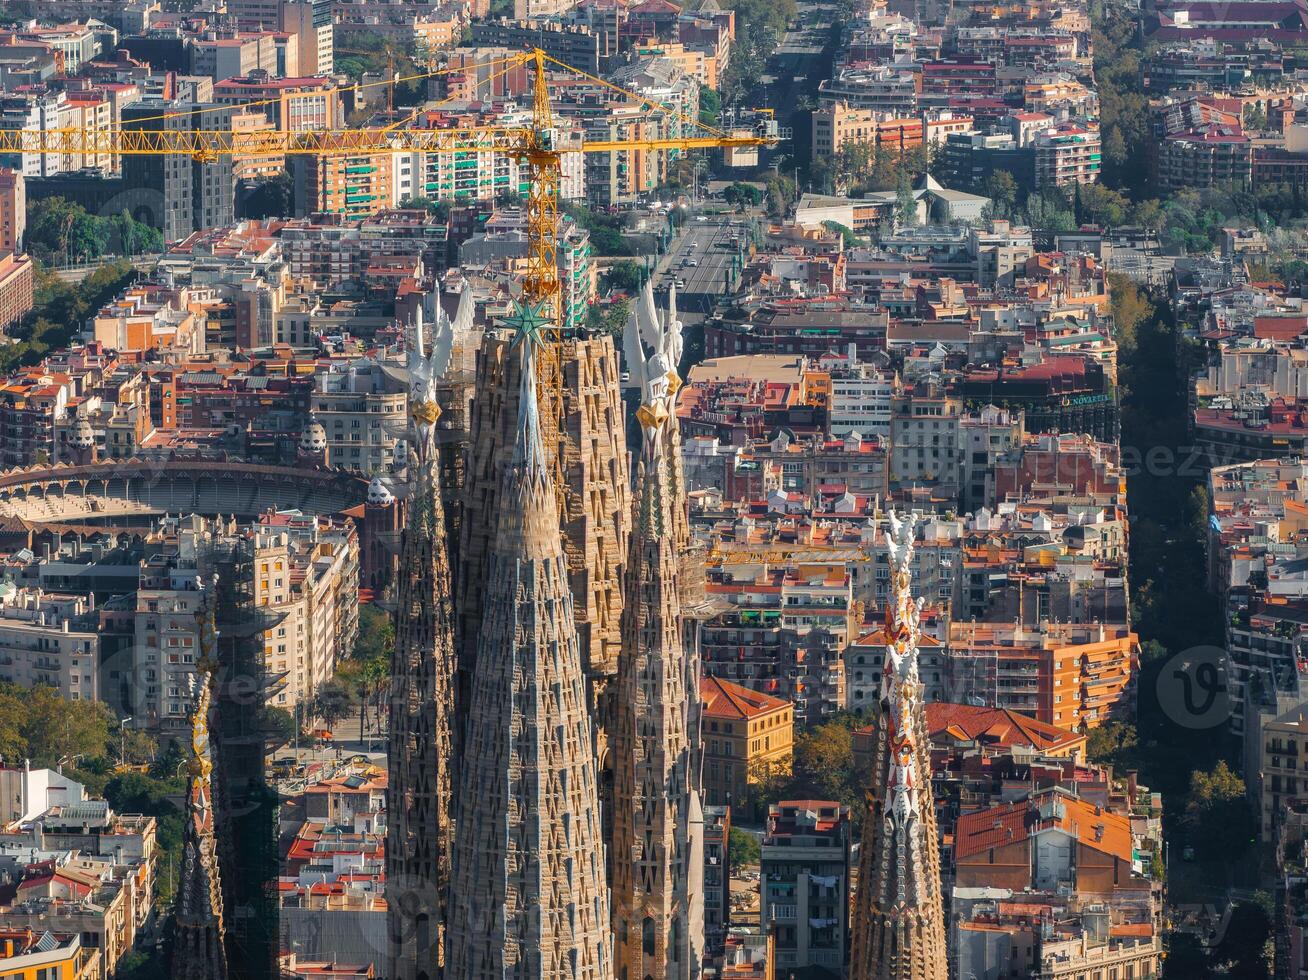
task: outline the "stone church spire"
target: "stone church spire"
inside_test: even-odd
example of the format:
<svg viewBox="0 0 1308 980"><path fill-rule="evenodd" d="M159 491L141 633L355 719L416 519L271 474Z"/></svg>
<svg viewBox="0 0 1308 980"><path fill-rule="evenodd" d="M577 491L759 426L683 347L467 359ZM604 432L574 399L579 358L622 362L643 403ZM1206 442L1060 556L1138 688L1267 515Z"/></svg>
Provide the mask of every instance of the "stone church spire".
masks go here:
<svg viewBox="0 0 1308 980"><path fill-rule="evenodd" d="M179 980L225 980L229 977L221 881L215 835L215 813L212 782L213 760L209 731L216 638L211 607L201 635L201 662L196 665L200 688L192 717L186 821L184 826L182 863L176 899L174 936L170 976Z"/></svg>
<svg viewBox="0 0 1308 980"><path fill-rule="evenodd" d="M460 771L453 863L446 974L463 980L610 980L614 975L609 903L599 809L593 725L589 713L551 469L541 435L536 396L535 347L540 311L527 307L513 319L522 369L514 448L500 487L497 534L489 554Z"/></svg>
<svg viewBox="0 0 1308 980"><path fill-rule="evenodd" d="M614 775L611 860L616 969L618 980L699 977L702 964L702 910L691 877L702 862L702 812L696 761L698 666L695 650L685 648L679 588L679 544L683 544L684 493L677 459L675 397L679 382L672 353L680 341L651 317L652 295L648 285L624 339L625 362L642 391L638 415L643 435L636 508L624 579L624 600L612 746Z"/></svg>
<svg viewBox="0 0 1308 980"><path fill-rule="evenodd" d="M877 734L860 862L858 892L854 911L851 980L946 980L948 973L937 830L930 780L931 768L918 667L919 613L922 602L911 597L911 577L915 516L902 520L890 514L891 591L886 612L887 655L875 729Z"/></svg>
<svg viewBox="0 0 1308 980"><path fill-rule="evenodd" d="M451 729L454 659L451 598L452 584L447 552L445 521L440 491L436 425L440 412L436 399L436 383L450 357L450 324L442 317L429 344L425 342L420 322L411 336L408 363L410 378L410 449L406 522L402 537L391 676L386 883L390 980L435 980L441 973L451 839Z"/></svg>

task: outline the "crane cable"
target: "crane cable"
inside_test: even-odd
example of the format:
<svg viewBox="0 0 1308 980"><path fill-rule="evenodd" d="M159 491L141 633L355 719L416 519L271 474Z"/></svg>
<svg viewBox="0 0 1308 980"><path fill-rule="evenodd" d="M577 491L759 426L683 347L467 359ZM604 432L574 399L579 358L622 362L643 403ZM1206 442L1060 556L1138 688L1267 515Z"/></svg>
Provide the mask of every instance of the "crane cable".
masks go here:
<svg viewBox="0 0 1308 980"><path fill-rule="evenodd" d="M726 138L729 134L710 125L690 118L680 111L647 98L574 66L569 65L547 54L543 54L544 60L635 100L648 108L673 114L686 124L703 129L715 136Z"/></svg>
<svg viewBox="0 0 1308 980"><path fill-rule="evenodd" d="M364 83L359 83L344 87L358 90L383 85L393 85L401 82L447 75L473 68L489 67L503 63L524 60L522 53L514 55L458 67L439 69L421 73ZM218 106L210 106L136 118L129 121L134 127L135 123L175 119L198 114L237 110L282 102L282 96Z"/></svg>
<svg viewBox="0 0 1308 980"><path fill-rule="evenodd" d="M530 59L529 55L523 53L517 55L462 67L467 68L473 68L490 67L501 62L509 62L506 66L477 84L491 84L515 68L524 64ZM391 132L411 122L420 112L429 112L449 103L458 100L459 96L449 96L436 102L415 107L406 118L397 121L382 128L381 132Z"/></svg>

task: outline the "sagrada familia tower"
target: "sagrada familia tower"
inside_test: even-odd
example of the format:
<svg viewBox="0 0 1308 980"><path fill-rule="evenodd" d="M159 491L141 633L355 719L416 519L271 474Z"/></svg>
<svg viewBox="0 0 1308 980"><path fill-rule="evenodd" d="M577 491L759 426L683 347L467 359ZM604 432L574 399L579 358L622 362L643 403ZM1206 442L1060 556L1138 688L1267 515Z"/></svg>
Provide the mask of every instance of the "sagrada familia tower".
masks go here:
<svg viewBox="0 0 1308 980"><path fill-rule="evenodd" d="M852 924L853 944L850 980L945 980L948 976L938 839L930 781L931 768L918 661L920 600L912 599L911 578L915 518L899 519L892 512L890 540L891 590L886 613L887 653L878 714L868 810L864 823L857 896Z"/></svg>
<svg viewBox="0 0 1308 980"><path fill-rule="evenodd" d="M552 476L538 410L535 367L541 312L529 307L518 311L515 355L521 359L517 422L512 457L501 484L498 526L487 564L483 615L472 674L457 797L446 974L464 980L515 978L584 978L608 980L614 976L609 900L601 826L594 739Z"/></svg>
<svg viewBox="0 0 1308 980"><path fill-rule="evenodd" d="M544 306L519 305L503 331L488 332L465 413L473 437L461 464L452 468L438 445L457 349L469 349L470 302L452 322L441 314L426 332L418 323L409 341L410 431L392 669L386 880L388 938L375 966L389 980L695 980L703 969L703 857L697 645L687 625L696 588L676 415L681 343L673 296L661 315L647 286L624 337L624 363L640 393L641 444L633 487L628 482L617 352L608 337L581 338L547 349L551 320ZM946 980L947 966L938 846L917 655L919 606L910 593L915 519L891 518L892 593L885 624L889 638L853 923L852 980ZM209 681L197 696L185 856L178 903L174 975L187 980L225 980L239 971L224 949L223 892L215 839L208 739ZM462 518L454 559L445 514L452 493L458 493Z"/></svg>
<svg viewBox="0 0 1308 980"><path fill-rule="evenodd" d="M451 808L453 749L452 743L454 650L452 581L440 484L441 467L437 445L437 383L448 367L455 340L455 325L442 315L437 321L429 344L420 323L414 327L408 349L410 444L406 521L402 536L390 692L389 778L387 788L386 886L390 980L431 980L440 975L452 839Z"/></svg>
<svg viewBox="0 0 1308 980"><path fill-rule="evenodd" d="M637 415L643 437L635 494L636 505L627 557L612 740L614 779L611 849L616 975L628 977L691 978L700 976L703 951L703 825L698 764L698 656L684 644L679 578L680 550L686 540L685 495L681 477L674 398L681 383L676 371L682 343L673 305L660 321L648 285L624 337L625 362L642 395Z"/></svg>
<svg viewBox="0 0 1308 980"><path fill-rule="evenodd" d="M198 695L193 712L191 729L186 822L184 826L182 863L176 898L174 935L169 976L183 980L227 980L229 975L224 918L224 903L215 832L216 810L213 793L213 758L209 732L212 697L215 640L212 609L208 609L202 633L202 657L197 665Z"/></svg>

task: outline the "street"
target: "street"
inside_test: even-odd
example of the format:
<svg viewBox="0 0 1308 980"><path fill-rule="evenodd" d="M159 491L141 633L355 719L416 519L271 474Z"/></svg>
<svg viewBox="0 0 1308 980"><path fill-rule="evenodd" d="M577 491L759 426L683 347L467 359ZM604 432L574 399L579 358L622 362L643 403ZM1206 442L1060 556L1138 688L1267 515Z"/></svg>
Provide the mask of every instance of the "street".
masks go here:
<svg viewBox="0 0 1308 980"><path fill-rule="evenodd" d="M732 273L732 262L740 252L740 242L732 243L733 236L739 236L742 242L746 235L746 219L719 218L692 219L686 225L681 235L674 239L671 248L656 267L654 282L655 288L665 288L677 281L678 308L696 321L700 318L693 313L705 314L711 312L717 296L730 294L727 278Z"/></svg>
<svg viewBox="0 0 1308 980"><path fill-rule="evenodd" d="M800 0L793 28L786 32L768 62L767 73L760 79L766 91L766 104L775 108L778 122L792 128L793 136L789 152L797 160L807 160L811 145L811 123L809 110L816 102L820 82L830 77L839 34L836 24L838 6L828 3L806 3Z"/></svg>

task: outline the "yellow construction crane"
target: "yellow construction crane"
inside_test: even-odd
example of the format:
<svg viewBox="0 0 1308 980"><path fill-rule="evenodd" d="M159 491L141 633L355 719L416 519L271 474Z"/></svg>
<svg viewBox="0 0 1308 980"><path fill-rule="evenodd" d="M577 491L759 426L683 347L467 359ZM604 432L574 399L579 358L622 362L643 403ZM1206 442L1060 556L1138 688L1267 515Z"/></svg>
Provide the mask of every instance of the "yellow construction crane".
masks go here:
<svg viewBox="0 0 1308 980"><path fill-rule="evenodd" d="M546 70L551 65L572 72L645 104L652 111L676 114L688 127L702 129L706 134L647 139L584 141L566 152L596 153L774 146L777 137L730 135L553 58L538 48L515 56L510 63L531 66L534 73L532 120L529 126L491 126L442 129L392 128L345 129L297 132L182 128L90 130L80 129L0 130L0 153L142 155L185 154L199 160L212 160L224 155L278 157L290 154L341 156L382 153L503 151L526 162L529 174L527 271L523 283L524 301L544 314L558 336L560 284L557 267L558 205L562 153L552 142L553 121ZM161 121L185 115L186 111L161 114ZM442 74L434 70L416 78Z"/></svg>

